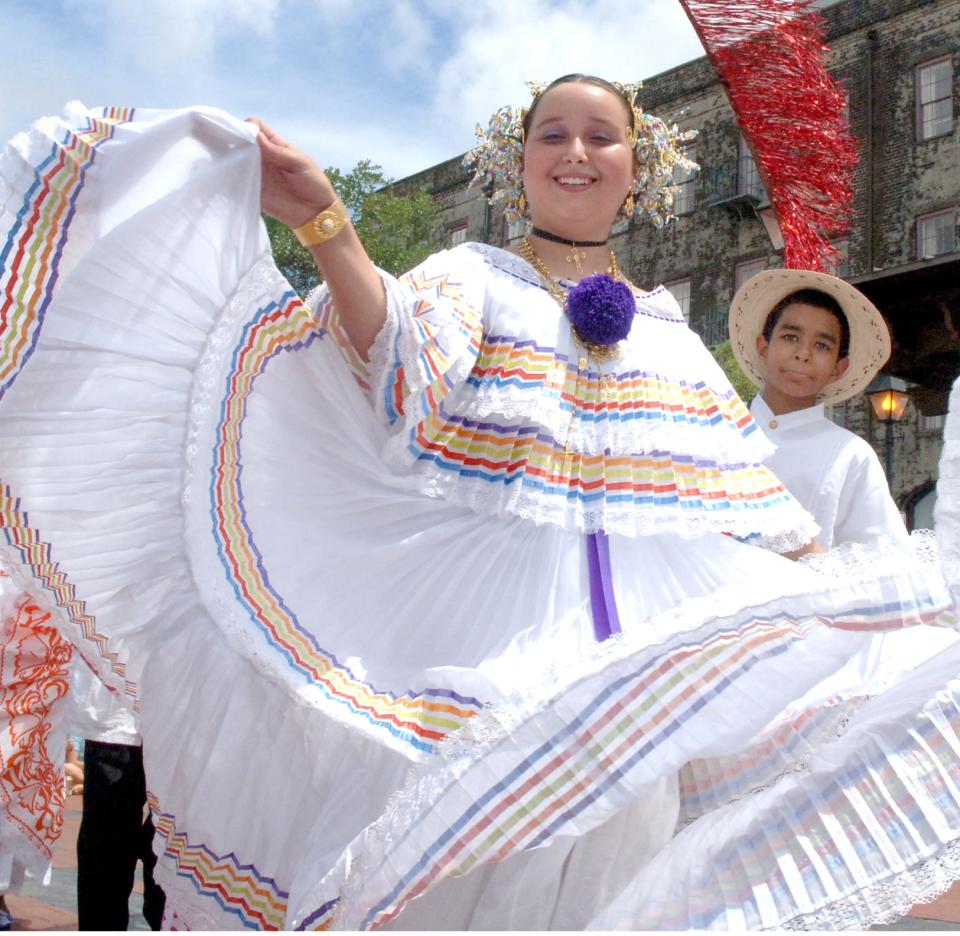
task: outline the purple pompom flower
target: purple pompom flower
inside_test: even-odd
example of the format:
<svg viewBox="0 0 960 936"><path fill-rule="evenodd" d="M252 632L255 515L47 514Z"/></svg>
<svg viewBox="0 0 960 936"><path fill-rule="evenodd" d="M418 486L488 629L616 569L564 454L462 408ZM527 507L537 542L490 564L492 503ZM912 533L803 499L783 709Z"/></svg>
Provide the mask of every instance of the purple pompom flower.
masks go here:
<svg viewBox="0 0 960 936"><path fill-rule="evenodd" d="M567 314L579 338L587 344L602 345L612 345L626 338L629 333L636 308L633 294L626 284L606 274L596 274L584 278L568 291Z"/></svg>

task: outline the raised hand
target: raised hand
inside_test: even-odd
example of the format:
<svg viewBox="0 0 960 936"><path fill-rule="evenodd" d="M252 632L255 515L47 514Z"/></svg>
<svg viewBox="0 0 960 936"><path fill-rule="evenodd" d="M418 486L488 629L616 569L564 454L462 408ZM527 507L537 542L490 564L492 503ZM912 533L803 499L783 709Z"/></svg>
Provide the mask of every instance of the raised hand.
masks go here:
<svg viewBox="0 0 960 936"><path fill-rule="evenodd" d="M265 123L255 117L247 119L259 129L257 141L261 151L262 162L261 179L261 207L264 212L293 228L301 225L332 204L336 197L334 189L323 171L311 157L288 142Z"/></svg>
<svg viewBox="0 0 960 936"><path fill-rule="evenodd" d="M379 274L366 253L352 225L348 223L334 236L309 248L333 299L343 326L356 351L365 359L386 318L386 294ZM293 228L301 226L332 205L338 196L326 175L312 158L288 142L259 119L248 118L260 131L257 139L262 155L261 182L261 207L264 212Z"/></svg>

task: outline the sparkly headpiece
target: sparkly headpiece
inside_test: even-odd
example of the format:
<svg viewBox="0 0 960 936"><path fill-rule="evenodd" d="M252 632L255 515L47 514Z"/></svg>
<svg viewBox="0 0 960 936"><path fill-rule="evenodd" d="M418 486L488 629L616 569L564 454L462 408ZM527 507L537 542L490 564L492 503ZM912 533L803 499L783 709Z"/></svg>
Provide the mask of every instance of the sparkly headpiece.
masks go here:
<svg viewBox="0 0 960 936"><path fill-rule="evenodd" d="M674 174L676 169L686 172L696 171L699 167L684 156L682 145L696 137L696 131L680 131L676 125L669 127L661 120L642 111L635 101L640 85L612 82L633 112L634 128L627 128L627 138L635 153L636 170L633 187L615 221L629 221L633 216L646 217L659 228L672 217L675 188ZM490 202L501 202L508 221L518 221L526 216L521 207L523 147L523 122L529 110L549 84L541 82L526 82L532 94L531 105L515 110L505 105L493 114L487 127L476 126L478 145L464 156L464 167L475 169L472 184L480 185Z"/></svg>

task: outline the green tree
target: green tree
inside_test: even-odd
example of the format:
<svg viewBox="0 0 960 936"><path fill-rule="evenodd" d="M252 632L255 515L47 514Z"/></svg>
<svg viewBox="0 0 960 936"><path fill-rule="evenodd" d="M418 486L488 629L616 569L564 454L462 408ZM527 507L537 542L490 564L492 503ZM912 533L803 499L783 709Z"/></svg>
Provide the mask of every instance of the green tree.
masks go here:
<svg viewBox="0 0 960 936"><path fill-rule="evenodd" d="M289 283L300 296L306 296L319 281L318 271L310 251L299 243L289 227L269 216L264 216L275 264Z"/></svg>
<svg viewBox="0 0 960 936"><path fill-rule="evenodd" d="M440 247L442 243L442 211L428 192L422 191L412 195L400 196L385 192L370 193L364 201L362 212L356 225L360 237L375 264L393 275L401 274L415 266Z"/></svg>
<svg viewBox="0 0 960 936"><path fill-rule="evenodd" d="M724 371L739 396L748 404L757 393L757 389L740 368L733 353L731 343L729 339L712 349L713 356Z"/></svg>
<svg viewBox="0 0 960 936"><path fill-rule="evenodd" d="M327 168L325 172L350 212L355 227L370 257L377 266L394 275L399 275L417 264L442 245L442 209L425 189L411 195L400 195L382 190L392 182L383 175L382 168L368 160L362 160L346 174L335 168ZM321 279L308 249L299 244L288 227L268 217L266 221L275 263L299 295L306 295Z"/></svg>
<svg viewBox="0 0 960 936"><path fill-rule="evenodd" d="M365 202L368 197L391 183L391 180L383 175L382 167L365 158L359 161L354 168L347 173L342 173L338 168L328 167L325 171L331 183L340 196L355 220L362 216Z"/></svg>

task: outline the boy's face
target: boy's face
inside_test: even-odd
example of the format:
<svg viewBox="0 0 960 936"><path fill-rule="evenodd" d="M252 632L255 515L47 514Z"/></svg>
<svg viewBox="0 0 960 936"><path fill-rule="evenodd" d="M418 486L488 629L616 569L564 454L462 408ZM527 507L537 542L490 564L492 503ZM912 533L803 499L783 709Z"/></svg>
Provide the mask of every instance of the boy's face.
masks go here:
<svg viewBox="0 0 960 936"><path fill-rule="evenodd" d="M804 303L792 303L784 309L768 341L760 334L757 339L758 354L766 363L766 377L762 395L775 413L787 412L812 406L821 390L845 372L849 363L849 358L840 359L841 326L836 317L826 310Z"/></svg>

